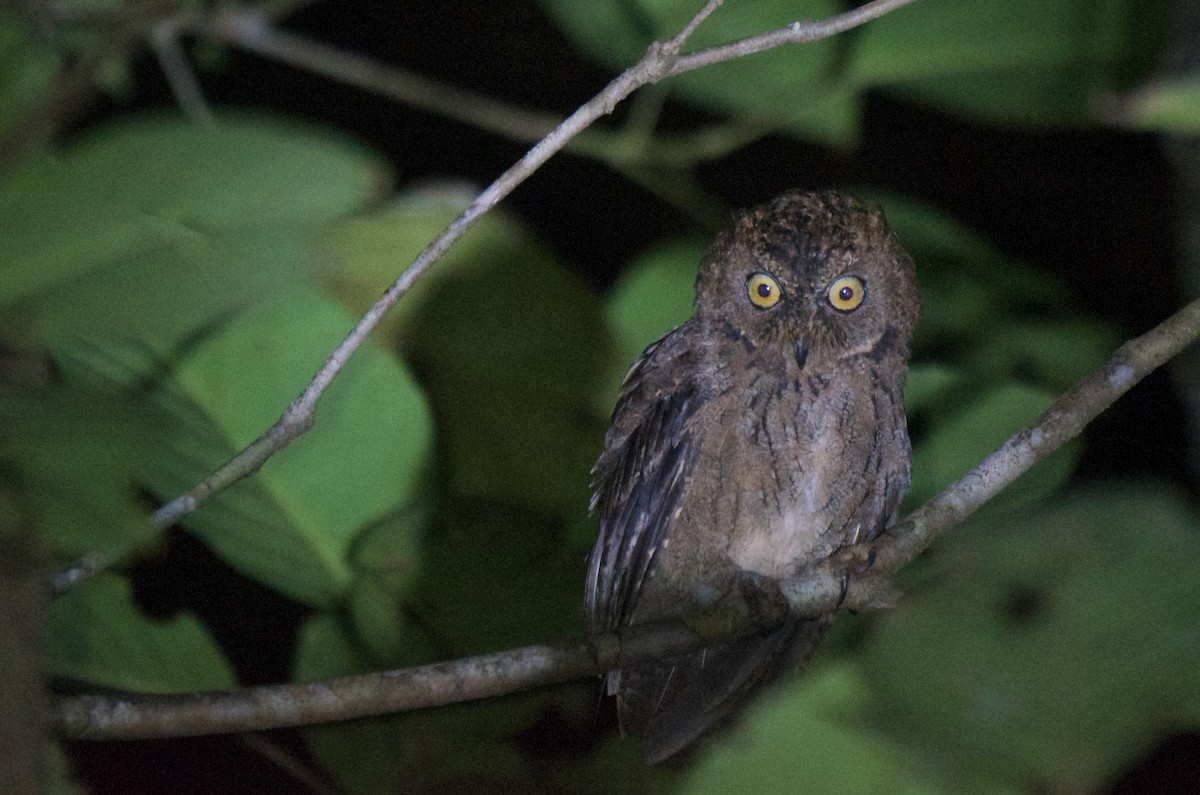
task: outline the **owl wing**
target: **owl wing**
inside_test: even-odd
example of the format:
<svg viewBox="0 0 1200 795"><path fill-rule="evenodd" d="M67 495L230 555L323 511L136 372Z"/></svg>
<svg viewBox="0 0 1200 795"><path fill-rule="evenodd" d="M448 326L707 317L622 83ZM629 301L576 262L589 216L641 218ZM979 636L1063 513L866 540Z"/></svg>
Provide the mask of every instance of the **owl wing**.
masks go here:
<svg viewBox="0 0 1200 795"><path fill-rule="evenodd" d="M595 633L626 625L655 555L673 524L695 457L696 445L687 427L702 399L690 374L694 371L691 351L678 350L684 326L647 348L625 377L603 452L593 471L595 478L591 509L600 516L600 533L590 556L585 605L589 629Z"/></svg>

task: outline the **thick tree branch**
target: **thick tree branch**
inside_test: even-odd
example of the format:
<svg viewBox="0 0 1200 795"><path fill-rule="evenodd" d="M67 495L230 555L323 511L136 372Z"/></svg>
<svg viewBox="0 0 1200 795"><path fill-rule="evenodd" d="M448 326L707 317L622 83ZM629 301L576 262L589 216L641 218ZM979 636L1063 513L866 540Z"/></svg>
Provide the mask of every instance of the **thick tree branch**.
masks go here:
<svg viewBox="0 0 1200 795"><path fill-rule="evenodd" d="M841 604L841 572L832 564L780 584L788 606L771 614L757 612L735 597L723 601L716 610L683 623L639 627L596 639L526 647L500 653L408 669L341 678L318 683L251 688L225 693L60 697L54 705L58 730L69 736L97 739L160 737L257 730L377 715L497 696L599 674L634 661L693 650L723 639L775 625L787 615L807 617L841 606L864 610L887 606L894 600L890 576L922 552L936 537L967 517L1003 488L1070 439L1139 380L1190 344L1200 333L1200 300L1195 300L1149 333L1123 344L1108 363L1058 398L1034 425L1014 435L992 455L879 539L875 565L853 580Z"/></svg>
<svg viewBox="0 0 1200 795"><path fill-rule="evenodd" d="M330 355L301 394L289 405L274 425L234 457L189 490L163 505L151 518L152 529L164 529L198 508L207 498L260 469L266 461L312 427L315 409L325 391L391 308L434 263L444 255L467 230L584 129L609 112L641 86L687 71L676 68L682 47L693 31L721 5L724 0L709 0L679 34L673 38L652 44L638 63L612 81L598 95L578 109L477 196L467 209L430 243L361 318ZM826 38L914 0L877 0L858 9L821 22L796 23L783 29L791 33L777 44ZM53 576L52 587L59 593L113 563L93 557ZM794 38L807 30L807 38ZM706 64L697 62L691 70Z"/></svg>

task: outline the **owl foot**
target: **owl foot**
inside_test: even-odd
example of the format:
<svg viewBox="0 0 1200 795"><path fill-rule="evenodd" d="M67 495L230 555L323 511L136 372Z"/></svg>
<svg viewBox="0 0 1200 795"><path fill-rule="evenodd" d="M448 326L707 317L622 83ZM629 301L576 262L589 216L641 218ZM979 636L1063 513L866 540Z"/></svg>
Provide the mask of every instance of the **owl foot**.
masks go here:
<svg viewBox="0 0 1200 795"><path fill-rule="evenodd" d="M683 616L684 623L700 637L709 640L727 640L739 627L744 628L747 621L764 631L778 627L788 615L788 603L777 580L752 571L738 571L722 596L710 605Z"/></svg>
<svg viewBox="0 0 1200 795"><path fill-rule="evenodd" d="M778 627L789 615L789 604L782 591L778 580L756 572L743 570L735 574L733 590L746 606L750 618L755 625L764 629Z"/></svg>
<svg viewBox="0 0 1200 795"><path fill-rule="evenodd" d="M877 551L873 545L860 543L843 547L832 554L829 560L830 567L836 572L840 581L840 593L837 605L840 609L847 596L851 575L861 575L869 569L876 559Z"/></svg>

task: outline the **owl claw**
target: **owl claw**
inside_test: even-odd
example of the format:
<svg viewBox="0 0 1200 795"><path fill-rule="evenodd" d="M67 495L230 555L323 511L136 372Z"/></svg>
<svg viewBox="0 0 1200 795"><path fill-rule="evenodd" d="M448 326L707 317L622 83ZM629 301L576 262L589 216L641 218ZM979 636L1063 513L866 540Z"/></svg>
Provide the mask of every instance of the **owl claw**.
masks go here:
<svg viewBox="0 0 1200 795"><path fill-rule="evenodd" d="M840 608L846 599L851 575L860 575L866 572L874 563L878 552L872 544L853 544L837 550L830 558L830 562L838 574L840 582L840 594L836 606Z"/></svg>
<svg viewBox="0 0 1200 795"><path fill-rule="evenodd" d="M854 544L842 548L833 553L830 560L833 565L853 574L863 574L874 564L878 552L872 544Z"/></svg>
<svg viewBox="0 0 1200 795"><path fill-rule="evenodd" d="M848 571L843 570L840 575L840 592L836 607L840 608L844 602L847 596L850 578Z"/></svg>

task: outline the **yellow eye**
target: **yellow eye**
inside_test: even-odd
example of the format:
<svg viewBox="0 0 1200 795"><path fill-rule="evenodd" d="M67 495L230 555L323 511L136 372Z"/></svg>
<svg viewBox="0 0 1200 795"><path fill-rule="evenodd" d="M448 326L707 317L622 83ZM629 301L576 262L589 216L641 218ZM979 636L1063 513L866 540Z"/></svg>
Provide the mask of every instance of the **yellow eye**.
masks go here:
<svg viewBox="0 0 1200 795"><path fill-rule="evenodd" d="M866 296L866 287L860 279L854 276L842 276L835 280L828 289L827 297L832 307L840 312L849 312L854 310L862 304Z"/></svg>
<svg viewBox="0 0 1200 795"><path fill-rule="evenodd" d="M778 282L770 275L763 273L756 273L749 278L747 284L748 297L755 306L765 309L773 307L781 300L782 294Z"/></svg>

